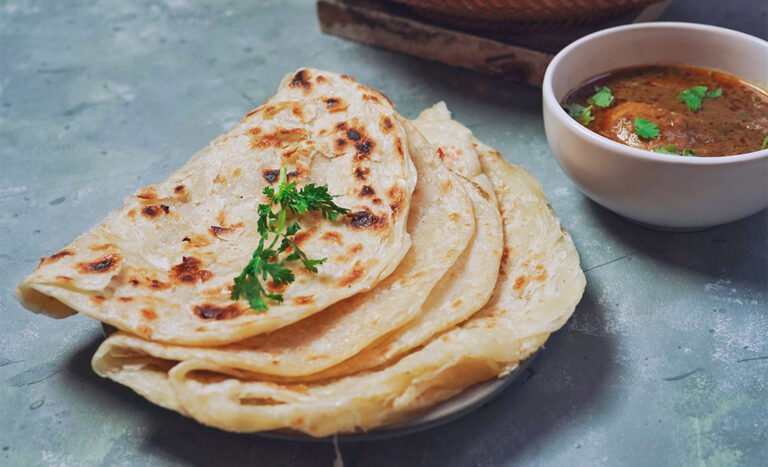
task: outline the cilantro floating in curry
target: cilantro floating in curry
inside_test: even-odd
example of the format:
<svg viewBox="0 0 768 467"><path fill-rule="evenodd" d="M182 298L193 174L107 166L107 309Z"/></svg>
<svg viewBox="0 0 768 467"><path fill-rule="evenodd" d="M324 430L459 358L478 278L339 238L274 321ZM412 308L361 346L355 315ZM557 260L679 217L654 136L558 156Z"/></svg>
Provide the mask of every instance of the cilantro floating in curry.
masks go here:
<svg viewBox="0 0 768 467"><path fill-rule="evenodd" d="M694 151L688 148L684 149L682 152L678 150L677 146L674 144L669 144L667 147L661 146L654 149L653 152L664 154L673 155L691 156L693 157L697 156Z"/></svg>
<svg viewBox="0 0 768 467"><path fill-rule="evenodd" d="M588 99L588 103L601 107L605 108L610 106L615 100L609 88L604 86L595 86L596 93Z"/></svg>
<svg viewBox="0 0 768 467"><path fill-rule="evenodd" d="M685 103L689 111L696 111L700 109L704 98L719 98L722 94L722 89L719 88L710 92L706 86L694 86L679 93L677 97L678 101Z"/></svg>
<svg viewBox="0 0 768 467"><path fill-rule="evenodd" d="M575 103L570 103L562 106L571 117L584 126L588 126L594 119L591 113L592 106L585 107L579 104Z"/></svg>
<svg viewBox="0 0 768 467"><path fill-rule="evenodd" d="M263 192L271 201L267 204L260 204L257 209L259 216L257 227L261 239L249 262L239 276L235 278L231 296L234 301L244 297L255 311L263 311L267 309L266 299L282 302L283 298L281 294L268 292L261 283L269 279L277 286L294 282L295 276L286 263L300 260L304 268L317 274L317 267L328 259L311 259L294 243L293 236L302 228L296 220L289 221L289 217L300 216L306 212L320 211L323 218L334 220L350 210L337 206L333 201L334 196L329 194L327 185L319 186L308 184L300 190L296 188L296 182L287 183L287 170L283 166L280 170L278 188L266 187ZM292 250L286 257L279 257L290 248Z"/></svg>
<svg viewBox="0 0 768 467"><path fill-rule="evenodd" d="M657 153L672 155L680 155L680 153L677 149L676 145L675 144L671 144L666 147L662 146L654 149L653 151Z"/></svg>
<svg viewBox="0 0 768 467"><path fill-rule="evenodd" d="M634 132L642 138L649 139L657 138L660 133L658 126L654 123L647 119L643 118L634 118Z"/></svg>
<svg viewBox="0 0 768 467"><path fill-rule="evenodd" d="M681 154L682 156L695 157L697 156L692 149L689 149L687 148L683 150Z"/></svg>

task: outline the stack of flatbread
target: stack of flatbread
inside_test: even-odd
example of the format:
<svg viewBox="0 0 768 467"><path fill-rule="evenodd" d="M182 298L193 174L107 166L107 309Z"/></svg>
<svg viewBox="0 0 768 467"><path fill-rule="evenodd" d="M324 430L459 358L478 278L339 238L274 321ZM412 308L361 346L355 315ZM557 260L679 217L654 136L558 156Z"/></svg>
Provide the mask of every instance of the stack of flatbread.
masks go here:
<svg viewBox="0 0 768 467"><path fill-rule="evenodd" d="M239 432L286 429L318 436L375 428L411 417L479 382L507 374L544 344L549 335L565 323L583 294L585 281L571 237L562 229L538 182L521 168L510 164L452 117L442 102L410 121L403 119L384 95L343 75L303 68L283 79L276 95L248 115L234 129L216 139L162 183L140 189L106 219L60 251L48 257L18 286L18 297L28 309L61 318L80 311L118 330L105 339L93 359L94 371L127 386L154 403L218 428ZM328 258L315 273L295 266L296 281L288 284L265 283L269 292L283 294L283 302L270 301L267 311L254 311L246 300L231 300L233 279L241 273L259 242L257 205L265 202L264 188L276 185L281 167L298 186L324 184L349 213L332 221L310 211L299 218L302 228L292 239L311 258Z"/></svg>

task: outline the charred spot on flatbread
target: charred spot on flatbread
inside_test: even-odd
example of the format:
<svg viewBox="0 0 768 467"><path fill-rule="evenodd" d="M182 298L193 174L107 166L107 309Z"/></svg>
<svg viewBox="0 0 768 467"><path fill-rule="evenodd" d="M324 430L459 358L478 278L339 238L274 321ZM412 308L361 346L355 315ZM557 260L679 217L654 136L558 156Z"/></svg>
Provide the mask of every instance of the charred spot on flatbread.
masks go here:
<svg viewBox="0 0 768 467"><path fill-rule="evenodd" d="M120 255L114 253L102 257L92 262L82 262L77 264L78 267L81 273L106 273L114 270L117 266L121 259Z"/></svg>
<svg viewBox="0 0 768 467"><path fill-rule="evenodd" d="M361 190L359 194L360 197L367 197L375 195L375 191L368 185L364 185Z"/></svg>
<svg viewBox="0 0 768 467"><path fill-rule="evenodd" d="M215 236L219 238L223 235L225 235L233 232L244 225L240 221L239 223L233 224L228 227L224 227L219 225L210 225L209 229L213 236Z"/></svg>
<svg viewBox="0 0 768 467"><path fill-rule="evenodd" d="M383 116L380 121L380 127L381 129L385 134L391 132L394 125L393 124L392 119L388 116Z"/></svg>
<svg viewBox="0 0 768 467"><path fill-rule="evenodd" d="M105 301L105 300L107 298L102 295L97 295L95 296L91 296L90 299L93 302L98 305Z"/></svg>
<svg viewBox="0 0 768 467"><path fill-rule="evenodd" d="M243 311L238 304L234 303L224 307L212 304L204 304L198 305L193 308L194 313L203 320L224 320L236 318L241 315Z"/></svg>
<svg viewBox="0 0 768 467"><path fill-rule="evenodd" d="M340 232L332 231L326 231L321 237L321 239L327 241L336 243L340 245L341 245L342 235Z"/></svg>
<svg viewBox="0 0 768 467"><path fill-rule="evenodd" d="M295 88L300 87L309 89L313 85L309 81L310 78L309 71L305 70L300 70L296 72L296 73L288 86Z"/></svg>
<svg viewBox="0 0 768 467"><path fill-rule="evenodd" d="M155 187L147 187L143 189L142 189L140 193L135 196L143 200L151 200L157 198L157 192Z"/></svg>
<svg viewBox="0 0 768 467"><path fill-rule="evenodd" d="M356 167L355 170L355 178L362 181L366 181L367 176L371 170L367 167Z"/></svg>
<svg viewBox="0 0 768 467"><path fill-rule="evenodd" d="M342 98L338 97L328 97L323 100L326 105L326 109L330 112L334 113L335 112L339 112L343 111L347 109L349 105Z"/></svg>
<svg viewBox="0 0 768 467"><path fill-rule="evenodd" d="M262 171L262 175L265 180L269 183L271 184L275 182L278 178L279 176L279 169L266 169Z"/></svg>
<svg viewBox="0 0 768 467"><path fill-rule="evenodd" d="M347 215L350 220L350 224L353 229L377 229L386 226L387 222L386 216L377 216L367 209L358 211L349 213Z"/></svg>
<svg viewBox="0 0 768 467"><path fill-rule="evenodd" d="M390 204L390 208L393 214L396 215L401 212L401 207L405 204L407 200L407 196L405 192L402 187L396 185L390 188L387 194L389 198Z"/></svg>
<svg viewBox="0 0 768 467"><path fill-rule="evenodd" d="M367 140L354 144L357 151L356 156L357 159L368 159L370 152L374 149L375 143L370 139L365 139Z"/></svg>
<svg viewBox="0 0 768 467"><path fill-rule="evenodd" d="M163 282L157 279L149 279L147 283L148 287L154 290L163 290L168 289L172 286L170 284Z"/></svg>
<svg viewBox="0 0 768 467"><path fill-rule="evenodd" d="M355 118L348 122L340 122L335 125L339 135L336 137L334 147L337 153L342 153L350 146L354 147L356 160L368 159L372 151L376 144L373 139L367 133L364 126Z"/></svg>
<svg viewBox="0 0 768 467"><path fill-rule="evenodd" d="M46 258L40 258L40 265L46 264L50 264L56 262L63 257L68 256L74 256L74 253L70 250L64 249Z"/></svg>
<svg viewBox="0 0 768 467"><path fill-rule="evenodd" d="M365 272L365 268L357 261L351 271L338 282L339 286L344 287L348 286L357 281Z"/></svg>
<svg viewBox="0 0 768 467"><path fill-rule="evenodd" d="M300 247L305 241L311 237L313 232L309 231L298 231L292 238L293 243Z"/></svg>
<svg viewBox="0 0 768 467"><path fill-rule="evenodd" d="M398 136L395 141L395 146L397 151L400 156L404 158L404 152L402 146L402 142L400 138Z"/></svg>
<svg viewBox="0 0 768 467"><path fill-rule="evenodd" d="M199 259L191 256L184 256L181 263L172 267L171 270L171 277L174 281L186 284L192 284L198 282L205 282L213 277L213 273L200 267L202 263Z"/></svg>
<svg viewBox="0 0 768 467"><path fill-rule="evenodd" d="M147 205L142 208L141 212L143 216L150 218L154 218L158 216L162 213L168 214L170 210L169 206L162 204L158 205Z"/></svg>

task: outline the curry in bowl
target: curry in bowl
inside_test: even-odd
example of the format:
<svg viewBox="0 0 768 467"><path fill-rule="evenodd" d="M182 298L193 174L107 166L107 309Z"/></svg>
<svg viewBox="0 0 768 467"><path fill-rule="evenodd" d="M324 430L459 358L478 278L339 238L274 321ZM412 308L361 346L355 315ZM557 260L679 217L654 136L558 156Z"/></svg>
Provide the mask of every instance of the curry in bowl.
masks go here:
<svg viewBox="0 0 768 467"><path fill-rule="evenodd" d="M755 86L723 72L690 66L664 65L652 65L620 69L588 80L568 93L561 104L569 115L590 130L612 140L629 146L665 154L695 157L712 157L742 154L764 149L768 146L768 94Z"/></svg>

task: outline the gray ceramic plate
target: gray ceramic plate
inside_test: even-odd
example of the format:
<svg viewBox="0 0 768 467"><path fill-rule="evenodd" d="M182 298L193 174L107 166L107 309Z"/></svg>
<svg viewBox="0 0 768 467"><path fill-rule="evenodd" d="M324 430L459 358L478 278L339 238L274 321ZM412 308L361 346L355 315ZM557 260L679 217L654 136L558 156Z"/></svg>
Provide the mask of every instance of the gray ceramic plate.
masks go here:
<svg viewBox="0 0 768 467"><path fill-rule="evenodd" d="M439 426L455 420L488 403L522 375L538 354L538 351L522 362L514 371L505 376L476 384L454 397L438 404L417 417L374 429L370 431L338 435L338 441L363 441L385 439L411 434ZM299 433L276 431L271 432L258 432L253 434L258 436L293 441L327 441L332 437L316 438Z"/></svg>

